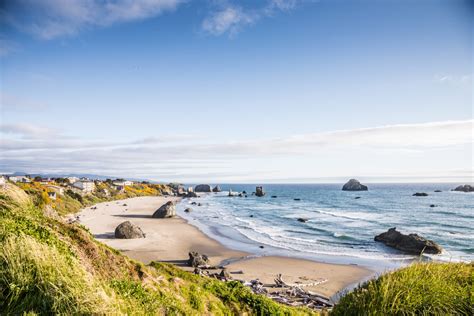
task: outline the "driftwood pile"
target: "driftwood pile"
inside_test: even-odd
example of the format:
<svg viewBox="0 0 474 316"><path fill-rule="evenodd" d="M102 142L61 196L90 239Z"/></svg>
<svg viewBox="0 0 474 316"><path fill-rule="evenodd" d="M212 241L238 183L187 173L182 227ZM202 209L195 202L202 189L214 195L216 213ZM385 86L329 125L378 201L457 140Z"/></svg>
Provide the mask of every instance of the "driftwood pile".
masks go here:
<svg viewBox="0 0 474 316"><path fill-rule="evenodd" d="M308 290L304 290L303 287L315 286L327 282L327 279L321 279L315 282L302 284L303 283L287 283L282 279L282 275L278 274L274 280L274 284L264 284L257 279L249 282L238 280L241 282L246 286L247 286L256 294L264 295L277 302L290 306L303 306L314 309L330 308L334 305L329 298L320 294ZM243 274L243 271L234 271L228 272L226 268L222 266L212 266L206 263L201 265L195 266L194 273L201 276L205 276L215 278L224 282L233 280L232 274ZM269 288L276 288L281 290L270 293ZM220 270L220 272L215 272L216 270Z"/></svg>

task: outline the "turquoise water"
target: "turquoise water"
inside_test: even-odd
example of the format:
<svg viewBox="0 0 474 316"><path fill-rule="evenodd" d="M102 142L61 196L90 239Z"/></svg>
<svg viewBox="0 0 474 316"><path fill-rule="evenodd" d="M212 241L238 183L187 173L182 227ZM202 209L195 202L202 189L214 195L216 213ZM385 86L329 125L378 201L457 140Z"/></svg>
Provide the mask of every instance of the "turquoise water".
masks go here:
<svg viewBox="0 0 474 316"><path fill-rule="evenodd" d="M178 213L209 235L225 245L235 249L247 251L256 255L287 255L338 263L352 263L388 267L408 261L415 258L373 241L374 236L394 227L404 233L416 233L439 243L446 250L440 255L425 257L429 259L451 261L474 260L474 194L449 191L457 184L371 184L367 192L347 192L341 190L341 185L330 184L274 185L263 185L267 195L261 198L250 195L255 189L255 185L220 185L224 192L230 188L234 191L247 191L248 197L228 197L227 192L207 194L201 198L183 201L178 207ZM412 197L414 192L425 192L430 195L426 197ZM188 214L182 211L187 207L192 207L193 211ZM297 222L298 217L309 219L306 223ZM200 202L202 206L189 206L192 201ZM443 190L435 194L434 190ZM438 207L429 207L432 203Z"/></svg>

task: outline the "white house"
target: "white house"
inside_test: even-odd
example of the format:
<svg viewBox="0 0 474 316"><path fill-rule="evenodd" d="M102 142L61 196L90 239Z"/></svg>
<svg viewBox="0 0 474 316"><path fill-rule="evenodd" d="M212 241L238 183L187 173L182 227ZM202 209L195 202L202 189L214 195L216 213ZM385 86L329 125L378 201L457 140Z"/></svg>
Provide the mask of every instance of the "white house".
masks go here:
<svg viewBox="0 0 474 316"><path fill-rule="evenodd" d="M9 180L12 182L17 183L15 182L29 183L31 182L30 178L25 176L9 176L8 179Z"/></svg>
<svg viewBox="0 0 474 316"><path fill-rule="evenodd" d="M57 196L57 193L54 191L51 191L47 192L49 198L53 200L56 200Z"/></svg>
<svg viewBox="0 0 474 316"><path fill-rule="evenodd" d="M52 191L56 192L60 194L64 194L64 188L61 187L56 185L46 185L47 188L51 191Z"/></svg>
<svg viewBox="0 0 474 316"><path fill-rule="evenodd" d="M81 190L86 193L89 193L94 191L95 189L95 185L93 181L77 181L72 185L75 187Z"/></svg>
<svg viewBox="0 0 474 316"><path fill-rule="evenodd" d="M6 179L2 176L0 176L0 188L4 188L6 185Z"/></svg>
<svg viewBox="0 0 474 316"><path fill-rule="evenodd" d="M115 181L114 180L113 185L118 186L124 186L122 187L133 185L133 182L131 181L126 180L124 181Z"/></svg>

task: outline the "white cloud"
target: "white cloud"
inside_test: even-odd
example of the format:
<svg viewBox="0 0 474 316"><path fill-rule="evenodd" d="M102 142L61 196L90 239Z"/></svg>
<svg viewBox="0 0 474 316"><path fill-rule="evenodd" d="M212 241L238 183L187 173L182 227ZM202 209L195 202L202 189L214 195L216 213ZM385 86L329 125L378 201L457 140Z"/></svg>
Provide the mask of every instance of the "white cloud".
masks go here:
<svg viewBox="0 0 474 316"><path fill-rule="evenodd" d="M220 3L219 9L209 15L202 23L202 28L204 31L217 36L226 33L230 34L232 36L239 32L244 27L255 23L262 18L274 16L278 12L286 12L295 8L300 1L296 0L270 0L266 2L264 6L254 9L245 9L245 8L224 2L224 4Z"/></svg>
<svg viewBox="0 0 474 316"><path fill-rule="evenodd" d="M437 74L433 77L436 82L445 84L464 85L470 83L472 80L472 75L468 74L461 75L445 74Z"/></svg>
<svg viewBox="0 0 474 316"><path fill-rule="evenodd" d="M470 159L460 157L459 153L465 153L462 148L473 147L474 120L413 124L405 124L299 135L274 139L255 139L244 141L214 142L205 138L194 138L187 135L153 137L136 140L112 141L105 139L84 139L64 136L51 129L24 124L14 124L0 126L0 168L4 171L51 172L79 172L173 180L211 179L244 180L278 177L303 169L298 175L316 176L315 170L306 170L302 162L317 163L317 170L326 170L340 176L355 171L376 174L380 172L410 172L398 159L414 165L414 158L418 158L418 169L421 173L427 163L439 164L445 169L453 163L437 157L441 154L454 159L461 158L458 168L473 169L465 163ZM383 157L390 159L386 162L373 157ZM337 170L332 169L334 164L338 164Z"/></svg>
<svg viewBox="0 0 474 316"><path fill-rule="evenodd" d="M32 34L43 39L51 39L63 36L67 36L75 34L82 30L98 26L108 26L112 24L144 19L156 16L166 11L173 10L184 0L102 0L44 0L40 1L32 0L20 0L16 1L7 1L2 17L7 22L21 30Z"/></svg>
<svg viewBox="0 0 474 316"><path fill-rule="evenodd" d="M240 7L229 6L219 11L214 13L210 16L204 20L202 26L205 31L210 33L214 35L220 35L226 32L233 34L237 33L243 26L251 24L255 22L259 17L257 14L253 14L244 12Z"/></svg>

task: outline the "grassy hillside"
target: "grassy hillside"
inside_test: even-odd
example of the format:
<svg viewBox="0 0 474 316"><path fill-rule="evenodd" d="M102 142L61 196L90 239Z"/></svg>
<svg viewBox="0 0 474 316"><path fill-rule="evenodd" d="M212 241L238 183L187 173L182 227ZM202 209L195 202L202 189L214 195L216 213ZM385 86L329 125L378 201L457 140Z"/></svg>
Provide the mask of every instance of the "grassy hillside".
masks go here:
<svg viewBox="0 0 474 316"><path fill-rule="evenodd" d="M254 294L238 282L222 282L188 273L168 264L154 262L147 267L96 241L83 225L63 223L51 209L64 213L68 203L76 203L73 209L95 202L101 196L93 195L81 201L72 197L76 202L66 199L67 203L60 207L52 201L43 200L41 188L27 187L28 193L17 186L9 184L6 190L0 189L0 315L37 314L122 314L145 315L159 314L176 315L230 315L234 314L265 315L299 315L314 314L311 310L282 306L265 297ZM401 270L386 274L363 285L354 291L344 296L331 313L335 315L472 315L473 279L473 264L418 263ZM122 194L142 194L135 191ZM116 195L107 198L123 198Z"/></svg>
<svg viewBox="0 0 474 316"><path fill-rule="evenodd" d="M342 298L330 315L474 315L473 300L474 290L473 286L474 270L474 265L465 263L415 263L406 268L383 275L377 279L370 281Z"/></svg>
<svg viewBox="0 0 474 316"><path fill-rule="evenodd" d="M257 295L237 282L223 282L194 275L183 271L171 265L160 263L152 263L149 267L134 261L114 250L94 240L90 233L82 226L75 224L68 224L49 216L34 201L37 197L36 193L29 195L19 188L10 184L7 190L0 190L0 293L0 313L16 315L28 312L32 314L122 314L147 315L151 314L194 315L212 314L221 315L237 314L278 315L289 315L310 314L309 310L289 308Z"/></svg>

